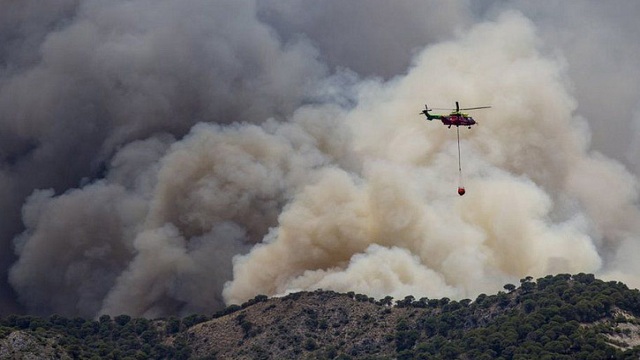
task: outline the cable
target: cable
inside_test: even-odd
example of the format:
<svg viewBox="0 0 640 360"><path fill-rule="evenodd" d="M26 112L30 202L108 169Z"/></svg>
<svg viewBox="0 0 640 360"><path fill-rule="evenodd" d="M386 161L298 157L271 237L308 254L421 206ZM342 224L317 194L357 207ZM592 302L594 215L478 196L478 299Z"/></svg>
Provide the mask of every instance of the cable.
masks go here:
<svg viewBox="0 0 640 360"><path fill-rule="evenodd" d="M459 179L458 194L461 196L465 194L465 189L462 182L461 158L460 143L459 128L460 127L456 126L457 132L458 151L459 169Z"/></svg>

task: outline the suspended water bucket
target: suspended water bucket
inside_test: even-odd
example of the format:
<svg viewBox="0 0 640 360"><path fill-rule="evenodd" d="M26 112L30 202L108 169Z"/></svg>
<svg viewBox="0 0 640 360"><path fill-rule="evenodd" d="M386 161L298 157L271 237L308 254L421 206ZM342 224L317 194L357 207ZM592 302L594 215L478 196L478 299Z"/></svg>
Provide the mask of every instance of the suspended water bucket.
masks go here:
<svg viewBox="0 0 640 360"><path fill-rule="evenodd" d="M465 194L465 188L463 187L458 187L458 194L461 196Z"/></svg>

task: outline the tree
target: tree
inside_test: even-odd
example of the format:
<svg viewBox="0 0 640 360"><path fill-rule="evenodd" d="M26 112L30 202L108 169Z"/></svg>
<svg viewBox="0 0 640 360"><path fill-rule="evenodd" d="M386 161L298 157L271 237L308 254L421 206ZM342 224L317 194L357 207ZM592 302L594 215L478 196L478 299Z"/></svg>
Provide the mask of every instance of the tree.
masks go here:
<svg viewBox="0 0 640 360"><path fill-rule="evenodd" d="M181 323L180 319L173 317L171 317L167 319L166 326L166 333L170 335L170 334L174 334L179 332Z"/></svg>
<svg viewBox="0 0 640 360"><path fill-rule="evenodd" d="M309 338L307 338L304 344L304 346L305 350L310 351L317 349L317 344L313 339Z"/></svg>
<svg viewBox="0 0 640 360"><path fill-rule="evenodd" d="M397 331L396 336L396 351L399 352L413 348L419 336L418 332L414 330L404 330L402 331Z"/></svg>
<svg viewBox="0 0 640 360"><path fill-rule="evenodd" d="M523 305L523 309L526 314L531 313L536 308L536 304L534 300L530 299L528 299L524 301Z"/></svg>
<svg viewBox="0 0 640 360"><path fill-rule="evenodd" d="M131 319L132 318L128 315L122 314L124 315L119 315L114 318L114 320L118 325L123 326L127 324L128 324Z"/></svg>
<svg viewBox="0 0 640 360"><path fill-rule="evenodd" d="M415 299L415 297L411 295L407 295L403 300L397 300L396 302L396 306L401 308L404 307L410 307Z"/></svg>
<svg viewBox="0 0 640 360"><path fill-rule="evenodd" d="M385 298L380 300L380 304L386 306L391 306L393 303L393 297L391 296L386 296Z"/></svg>

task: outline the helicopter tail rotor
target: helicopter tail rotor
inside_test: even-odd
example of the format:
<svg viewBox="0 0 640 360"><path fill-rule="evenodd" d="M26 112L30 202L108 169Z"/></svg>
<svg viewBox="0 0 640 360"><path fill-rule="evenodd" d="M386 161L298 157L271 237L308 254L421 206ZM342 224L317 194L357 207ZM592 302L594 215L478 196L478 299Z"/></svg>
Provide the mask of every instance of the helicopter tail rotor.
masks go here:
<svg viewBox="0 0 640 360"><path fill-rule="evenodd" d="M429 113L428 112L433 110L431 109L429 109L426 103L425 106L425 110L418 114L421 115L426 115L428 120L432 120Z"/></svg>

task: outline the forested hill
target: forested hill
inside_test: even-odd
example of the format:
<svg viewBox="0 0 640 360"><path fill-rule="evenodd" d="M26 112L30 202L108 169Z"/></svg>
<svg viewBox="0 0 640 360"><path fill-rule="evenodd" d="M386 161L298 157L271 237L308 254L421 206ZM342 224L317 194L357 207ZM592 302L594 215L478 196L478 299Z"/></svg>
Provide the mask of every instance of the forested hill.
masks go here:
<svg viewBox="0 0 640 360"><path fill-rule="evenodd" d="M589 274L561 274L535 280L529 277L521 280L519 285L507 284L505 290L493 295L480 294L475 300L417 299L410 296L397 300L390 298L376 300L360 294L343 294L327 291L301 292L278 298L257 297L240 306L231 306L213 315L194 315L181 319L138 319L123 315L114 317L104 316L97 320L70 319L55 315L47 318L28 316L10 316L0 319L0 359L32 357L37 358L130 358L285 359L543 359L637 359L640 355L640 292L619 282L604 282Z"/></svg>

